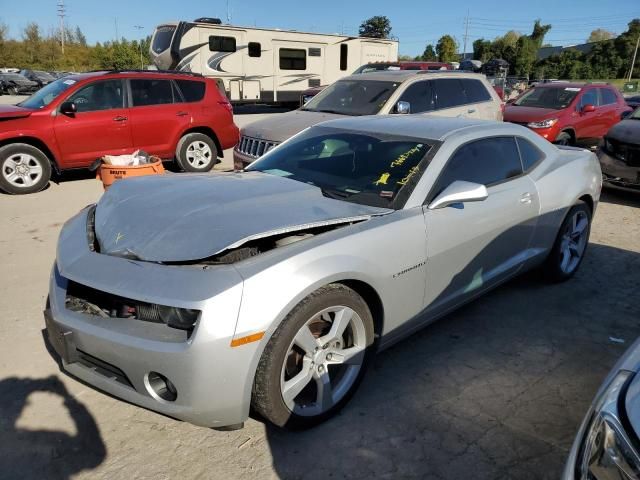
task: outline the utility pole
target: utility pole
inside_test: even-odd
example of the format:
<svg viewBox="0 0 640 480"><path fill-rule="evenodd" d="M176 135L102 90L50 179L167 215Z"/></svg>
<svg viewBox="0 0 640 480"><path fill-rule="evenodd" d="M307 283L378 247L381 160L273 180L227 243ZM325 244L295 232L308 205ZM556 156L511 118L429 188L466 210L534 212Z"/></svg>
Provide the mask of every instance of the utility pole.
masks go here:
<svg viewBox="0 0 640 480"><path fill-rule="evenodd" d="M141 66L141 70L145 69L144 68L143 56L142 47L142 39L141 37L139 44L140 56ZM134 28L138 30L139 33L142 33L141 32L144 27L140 25L134 25Z"/></svg>
<svg viewBox="0 0 640 480"><path fill-rule="evenodd" d="M227 19L227 24L231 24L231 14L229 0L227 0L226 5L227 14L226 12Z"/></svg>
<svg viewBox="0 0 640 480"><path fill-rule="evenodd" d="M468 9L467 14L465 21L465 32L464 37L463 56L463 60L466 60L466 56L467 42L468 36L469 16L469 11Z"/></svg>
<svg viewBox="0 0 640 480"><path fill-rule="evenodd" d="M640 36L639 34L636 44L629 74L628 82L629 81L630 82L631 81L636 59L637 54L640 43Z"/></svg>
<svg viewBox="0 0 640 480"><path fill-rule="evenodd" d="M118 21L117 17L114 17L115 35L115 42L117 42L119 41L118 26Z"/></svg>
<svg viewBox="0 0 640 480"><path fill-rule="evenodd" d="M64 0L58 0L57 5L57 15L60 19L60 25L61 47L62 53L64 56L65 39L65 35L64 18L66 14L66 10L64 4Z"/></svg>

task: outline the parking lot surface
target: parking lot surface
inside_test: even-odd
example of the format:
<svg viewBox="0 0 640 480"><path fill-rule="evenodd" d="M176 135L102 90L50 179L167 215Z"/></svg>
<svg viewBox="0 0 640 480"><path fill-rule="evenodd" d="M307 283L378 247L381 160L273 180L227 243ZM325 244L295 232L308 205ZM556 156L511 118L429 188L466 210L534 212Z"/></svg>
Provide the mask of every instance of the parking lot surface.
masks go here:
<svg viewBox="0 0 640 480"><path fill-rule="evenodd" d="M220 432L183 423L114 399L72 379L60 372L43 344L43 312L57 236L64 221L103 193L100 183L86 174L66 175L43 192L26 196L0 195L0 413L0 478L156 478L257 478L316 479L334 478L533 479L558 478L577 428L601 381L620 355L640 333L640 196L606 191L596 214L586 258L574 280L551 286L534 273L520 277L380 354L353 400L336 418L308 432L284 433L251 418L240 431ZM261 117L263 110L246 108L235 116L239 126ZM229 151L219 169L230 166Z"/></svg>

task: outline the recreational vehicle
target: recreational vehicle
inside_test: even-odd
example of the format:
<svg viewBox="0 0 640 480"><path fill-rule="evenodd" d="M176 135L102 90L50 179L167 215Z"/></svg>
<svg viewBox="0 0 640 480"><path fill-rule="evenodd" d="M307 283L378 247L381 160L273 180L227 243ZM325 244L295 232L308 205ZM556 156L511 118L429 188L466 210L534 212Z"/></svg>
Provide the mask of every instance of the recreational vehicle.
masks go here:
<svg viewBox="0 0 640 480"><path fill-rule="evenodd" d="M162 70L176 70L192 72L222 79L230 100L235 103L245 102L278 103L298 102L301 92L310 87L330 84L342 77L350 74L363 64L380 61L397 61L398 45L396 40L344 36L335 34L306 33L288 30L241 27L221 24L220 20L203 18L190 22L167 23L157 27L152 38L150 52L155 65Z"/></svg>

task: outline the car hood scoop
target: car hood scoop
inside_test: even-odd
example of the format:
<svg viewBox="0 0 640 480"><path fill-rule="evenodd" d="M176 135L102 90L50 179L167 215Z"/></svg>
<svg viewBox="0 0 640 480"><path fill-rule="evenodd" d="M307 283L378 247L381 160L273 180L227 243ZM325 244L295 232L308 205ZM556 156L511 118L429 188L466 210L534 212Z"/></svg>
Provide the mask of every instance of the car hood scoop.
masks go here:
<svg viewBox="0 0 640 480"><path fill-rule="evenodd" d="M117 182L103 195L96 208L95 230L101 253L153 262L188 262L202 260L255 239L322 226L365 220L373 215L389 213L388 209L361 205L325 197L317 187L273 175L257 172L236 173L160 175L135 178Z"/></svg>

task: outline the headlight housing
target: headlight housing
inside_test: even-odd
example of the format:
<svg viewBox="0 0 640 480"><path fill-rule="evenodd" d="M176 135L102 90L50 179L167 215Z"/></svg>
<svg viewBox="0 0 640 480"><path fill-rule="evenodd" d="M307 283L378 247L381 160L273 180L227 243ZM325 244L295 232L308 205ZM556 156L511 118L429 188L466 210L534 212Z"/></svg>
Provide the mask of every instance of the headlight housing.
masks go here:
<svg viewBox="0 0 640 480"><path fill-rule="evenodd" d="M576 466L576 479L585 480L595 480L616 478L638 478L640 474L640 458L633 446L623 425L624 421L620 417L625 413L618 408L623 404L627 385L633 376L632 372L624 371L619 372L600 395L596 398L591 417L586 427Z"/></svg>
<svg viewBox="0 0 640 480"><path fill-rule="evenodd" d="M553 119L549 119L535 122L531 122L527 124L527 127L534 129L538 129L549 128L556 124L558 120L558 119L554 118Z"/></svg>

